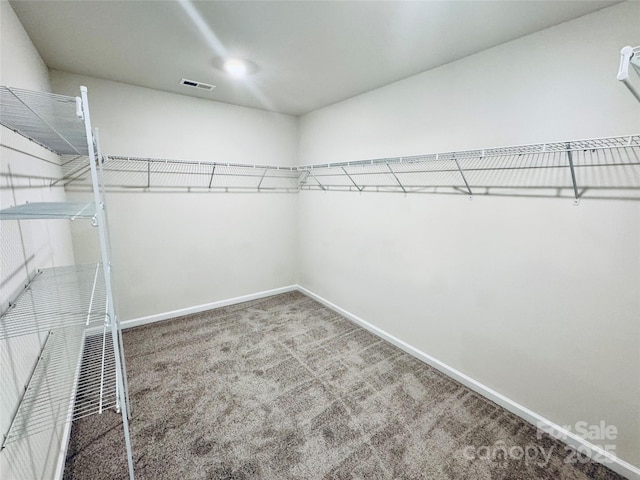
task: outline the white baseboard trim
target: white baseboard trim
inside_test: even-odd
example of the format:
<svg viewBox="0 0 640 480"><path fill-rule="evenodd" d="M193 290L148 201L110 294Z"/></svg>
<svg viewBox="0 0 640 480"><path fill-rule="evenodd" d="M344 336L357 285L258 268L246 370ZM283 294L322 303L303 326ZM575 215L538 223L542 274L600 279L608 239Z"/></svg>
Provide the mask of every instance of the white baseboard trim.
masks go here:
<svg viewBox="0 0 640 480"><path fill-rule="evenodd" d="M296 289L378 336L397 346L404 351L424 362L518 416L536 427L543 425L543 429L570 446L587 455L595 461L601 463L617 473L633 480L640 480L640 468L634 466L571 432L529 409L435 358L423 352L322 297L299 285Z"/></svg>
<svg viewBox="0 0 640 480"><path fill-rule="evenodd" d="M120 323L122 329L126 329L187 315L236 304L298 290L298 285L291 285L264 291L209 303L166 312L124 321ZM99 327L100 332L103 329Z"/></svg>

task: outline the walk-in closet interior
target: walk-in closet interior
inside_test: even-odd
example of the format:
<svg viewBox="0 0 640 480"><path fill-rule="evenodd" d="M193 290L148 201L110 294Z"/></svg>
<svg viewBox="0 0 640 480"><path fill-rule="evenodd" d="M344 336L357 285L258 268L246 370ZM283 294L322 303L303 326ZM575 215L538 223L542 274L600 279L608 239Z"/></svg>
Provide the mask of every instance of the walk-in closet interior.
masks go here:
<svg viewBox="0 0 640 480"><path fill-rule="evenodd" d="M640 1L409 2L50 1L0 0L0 479L220 478L293 479L357 478L490 479L640 479Z"/></svg>

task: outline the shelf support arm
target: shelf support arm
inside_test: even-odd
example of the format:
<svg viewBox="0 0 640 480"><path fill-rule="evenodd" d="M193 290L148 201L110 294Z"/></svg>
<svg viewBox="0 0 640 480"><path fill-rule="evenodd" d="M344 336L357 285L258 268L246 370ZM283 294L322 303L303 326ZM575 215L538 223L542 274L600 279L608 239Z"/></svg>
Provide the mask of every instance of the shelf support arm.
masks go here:
<svg viewBox="0 0 640 480"><path fill-rule="evenodd" d="M358 190L358 191L362 192L363 187L358 186L358 185L353 179L349 173L348 173L344 167L341 167L342 170L347 176L353 184Z"/></svg>
<svg viewBox="0 0 640 480"><path fill-rule="evenodd" d="M214 164L212 168L212 169L209 181L208 188L211 189L213 178L214 180L214 176L216 168L216 164Z"/></svg>
<svg viewBox="0 0 640 480"><path fill-rule="evenodd" d="M389 163L386 164L386 165L388 169L393 176L405 195L407 192L407 191L404 186L400 181L396 174Z"/></svg>
<svg viewBox="0 0 640 480"><path fill-rule="evenodd" d="M453 159L457 167L459 172L461 175L467 190L467 192L472 198L473 194L473 193L469 185L462 169L459 163L457 158L454 157Z"/></svg>
<svg viewBox="0 0 640 480"><path fill-rule="evenodd" d="M327 190L325 186L321 183L317 177L313 174L312 169L307 170L307 171L311 177L313 177L315 181L316 181L321 189L321 190L325 191Z"/></svg>
<svg viewBox="0 0 640 480"><path fill-rule="evenodd" d="M569 143L566 144L567 150L567 154L571 175L573 191L574 191L574 204L577 205L579 204L580 196L578 189L577 184L573 159L572 151Z"/></svg>
<svg viewBox="0 0 640 480"><path fill-rule="evenodd" d="M268 170L269 169L265 168L260 179L259 183L257 187L258 191L260 191L261 187L261 186L266 175Z"/></svg>
<svg viewBox="0 0 640 480"><path fill-rule="evenodd" d="M308 176L309 178L310 172L307 170L303 170L298 176L295 180L293 180L295 186L297 191L299 192L306 183Z"/></svg>
<svg viewBox="0 0 640 480"><path fill-rule="evenodd" d="M59 182L64 182L64 186L68 185L74 181L79 179L86 175L89 171L90 167L86 165L80 165L79 167L66 175L54 181L50 184L50 187L56 186Z"/></svg>

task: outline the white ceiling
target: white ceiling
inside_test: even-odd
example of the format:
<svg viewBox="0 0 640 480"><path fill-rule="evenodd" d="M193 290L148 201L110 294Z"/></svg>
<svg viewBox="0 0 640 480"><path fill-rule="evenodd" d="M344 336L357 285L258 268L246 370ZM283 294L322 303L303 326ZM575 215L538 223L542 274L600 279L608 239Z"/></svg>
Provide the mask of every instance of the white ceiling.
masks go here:
<svg viewBox="0 0 640 480"><path fill-rule="evenodd" d="M375 2L203 1L51 1L13 0L11 4L47 65L51 68L229 103L300 115L460 58L617 3L609 1L485 1ZM259 70L246 80L233 79L214 67L215 59L226 54L251 59ZM212 93L189 89L178 84L182 77L218 86Z"/></svg>

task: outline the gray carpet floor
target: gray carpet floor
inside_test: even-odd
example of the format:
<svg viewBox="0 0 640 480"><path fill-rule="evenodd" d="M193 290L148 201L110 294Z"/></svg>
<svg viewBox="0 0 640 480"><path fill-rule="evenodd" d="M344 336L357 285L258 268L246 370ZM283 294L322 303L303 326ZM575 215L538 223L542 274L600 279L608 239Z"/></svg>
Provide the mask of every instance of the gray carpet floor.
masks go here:
<svg viewBox="0 0 640 480"><path fill-rule="evenodd" d="M550 437L537 438L535 428L512 414L300 293L294 292L124 331L124 337L133 417L131 427L136 478L143 479L621 479L606 468L574 453ZM127 471L120 416L112 411L77 421L73 425L65 472L65 479L126 479Z"/></svg>

